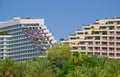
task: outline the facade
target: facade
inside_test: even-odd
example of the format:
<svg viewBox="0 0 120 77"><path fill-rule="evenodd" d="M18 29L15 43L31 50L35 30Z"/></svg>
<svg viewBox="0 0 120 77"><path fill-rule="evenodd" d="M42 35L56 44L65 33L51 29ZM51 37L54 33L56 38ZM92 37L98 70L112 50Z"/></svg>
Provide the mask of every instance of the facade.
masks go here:
<svg viewBox="0 0 120 77"><path fill-rule="evenodd" d="M4 45L0 44L0 47L2 47L2 49L0 49L0 59L10 58L14 58L14 60L20 62L18 61L22 62L32 58L40 56L44 56L45 55L47 51L46 49L52 46L52 45L55 41L54 38L47 28L44 24L44 19L35 19L27 18L15 17L15 18L9 21L5 22L0 22L0 32L5 31L6 31L10 34L8 35L0 36L0 39L4 38L4 41L0 40L0 42L5 43L3 44ZM6 46L5 44L6 42ZM2 51L4 52L1 52Z"/></svg>
<svg viewBox="0 0 120 77"><path fill-rule="evenodd" d="M8 57L9 53L9 49L10 51L9 45L11 45L7 42L10 42L11 35L0 35L0 59L5 59L7 55Z"/></svg>
<svg viewBox="0 0 120 77"><path fill-rule="evenodd" d="M62 43L65 44L70 44L72 48L72 52L78 52L82 54L88 54L92 55L95 54L101 56L105 56L109 58L113 58L120 59L120 18L118 17L116 17L112 19L108 19L100 20L97 21L93 24L83 25L82 29L80 30L78 30L74 33L76 34L70 34L69 39L70 40L63 40Z"/></svg>

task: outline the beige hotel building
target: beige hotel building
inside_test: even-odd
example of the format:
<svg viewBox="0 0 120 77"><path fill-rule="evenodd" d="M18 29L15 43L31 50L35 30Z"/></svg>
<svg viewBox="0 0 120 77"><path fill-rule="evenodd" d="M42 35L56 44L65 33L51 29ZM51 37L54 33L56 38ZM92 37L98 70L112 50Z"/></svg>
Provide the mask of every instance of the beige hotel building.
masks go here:
<svg viewBox="0 0 120 77"><path fill-rule="evenodd" d="M70 44L72 48L72 52L78 52L82 54L90 54L90 55L94 54L102 56L107 56L105 57L111 58L120 59L120 17L114 17L113 19L109 19L107 18L103 20L95 20L97 21L93 24L83 25L81 30L76 30L74 34L70 34L69 36L69 40L62 40L62 44Z"/></svg>

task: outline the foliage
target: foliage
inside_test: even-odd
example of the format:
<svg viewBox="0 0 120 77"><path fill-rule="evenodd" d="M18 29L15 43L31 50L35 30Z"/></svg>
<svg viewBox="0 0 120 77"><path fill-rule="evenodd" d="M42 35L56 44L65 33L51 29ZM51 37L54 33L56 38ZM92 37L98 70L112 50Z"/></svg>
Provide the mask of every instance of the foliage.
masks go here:
<svg viewBox="0 0 120 77"><path fill-rule="evenodd" d="M100 36L96 36L95 39L96 40L100 40Z"/></svg>
<svg viewBox="0 0 120 77"><path fill-rule="evenodd" d="M54 48L50 48L48 49L49 53L48 51L48 56L47 56L50 61L58 67L60 67L61 68L63 63L69 60L71 56L71 50L70 52L71 48L69 45L64 45L54 44L53 47Z"/></svg>
<svg viewBox="0 0 120 77"><path fill-rule="evenodd" d="M77 34L70 34L70 36L75 36Z"/></svg>
<svg viewBox="0 0 120 77"><path fill-rule="evenodd" d="M104 29L105 27L104 26L100 26L99 29Z"/></svg>
<svg viewBox="0 0 120 77"><path fill-rule="evenodd" d="M104 35L107 35L107 31L102 31L103 36Z"/></svg>
<svg viewBox="0 0 120 77"><path fill-rule="evenodd" d="M2 31L1 30L0 35L9 35L9 32L7 31Z"/></svg>
<svg viewBox="0 0 120 77"><path fill-rule="evenodd" d="M96 31L92 30L92 34L96 33L94 32Z"/></svg>
<svg viewBox="0 0 120 77"><path fill-rule="evenodd" d="M75 42L71 42L71 44L75 44Z"/></svg>
<svg viewBox="0 0 120 77"><path fill-rule="evenodd" d="M80 39L80 37L77 37L77 39Z"/></svg>
<svg viewBox="0 0 120 77"><path fill-rule="evenodd" d="M64 41L65 39L64 38L60 38L60 41Z"/></svg>
<svg viewBox="0 0 120 77"><path fill-rule="evenodd" d="M114 26L109 26L110 31L111 30L114 29Z"/></svg>
<svg viewBox="0 0 120 77"><path fill-rule="evenodd" d="M88 33L88 31L86 31L85 34L86 36Z"/></svg>
<svg viewBox="0 0 120 77"><path fill-rule="evenodd" d="M71 53L71 47L68 45L62 45L56 44L52 46L54 47L48 49L48 54L47 56L43 58L37 57L30 60L26 62L20 63L16 62L12 59L10 59L6 58L5 60L1 60L0 63L0 77L120 77L120 60L111 59L105 58L107 57L102 57L95 55L84 55L77 52Z"/></svg>
<svg viewBox="0 0 120 77"><path fill-rule="evenodd" d="M92 29L94 29L94 26L89 27Z"/></svg>

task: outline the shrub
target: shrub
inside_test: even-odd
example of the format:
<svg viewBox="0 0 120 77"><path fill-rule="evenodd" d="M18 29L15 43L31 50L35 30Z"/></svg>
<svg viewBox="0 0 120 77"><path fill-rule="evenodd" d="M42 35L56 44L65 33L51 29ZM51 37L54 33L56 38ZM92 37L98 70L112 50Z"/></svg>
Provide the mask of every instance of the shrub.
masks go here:
<svg viewBox="0 0 120 77"><path fill-rule="evenodd" d="M86 35L89 33L86 31L85 34Z"/></svg>

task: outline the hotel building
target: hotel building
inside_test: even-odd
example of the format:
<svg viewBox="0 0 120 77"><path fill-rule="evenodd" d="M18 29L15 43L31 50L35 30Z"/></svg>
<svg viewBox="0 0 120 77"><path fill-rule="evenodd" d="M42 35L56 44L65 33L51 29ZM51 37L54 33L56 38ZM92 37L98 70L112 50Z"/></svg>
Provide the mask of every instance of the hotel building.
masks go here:
<svg viewBox="0 0 120 77"><path fill-rule="evenodd" d="M13 58L16 62L19 61L17 62L22 62L35 57L44 56L47 52L47 50L46 49L52 46L53 43L57 41L54 40L54 38L47 28L44 24L44 19L35 19L27 18L15 17L15 18L9 21L4 22L0 22L0 32L3 34L0 34L0 60L2 59L9 58ZM4 32L7 32L7 34L2 33Z"/></svg>
<svg viewBox="0 0 120 77"><path fill-rule="evenodd" d="M63 39L62 44L70 44L72 48L72 52L78 52L82 54L88 54L92 55L95 54L101 56L105 56L109 58L111 58L120 59L120 17L115 17L112 19L97 20L94 24L83 25L81 30L78 30L74 33L76 34L70 34L69 36L69 40L64 40Z"/></svg>

